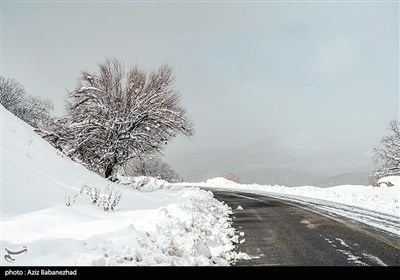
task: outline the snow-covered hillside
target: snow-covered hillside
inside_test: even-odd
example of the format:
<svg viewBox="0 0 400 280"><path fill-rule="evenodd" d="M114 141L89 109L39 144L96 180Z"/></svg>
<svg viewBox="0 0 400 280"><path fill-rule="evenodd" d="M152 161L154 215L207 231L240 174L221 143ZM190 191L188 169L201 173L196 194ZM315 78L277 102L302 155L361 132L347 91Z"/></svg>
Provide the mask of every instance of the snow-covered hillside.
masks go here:
<svg viewBox="0 0 400 280"><path fill-rule="evenodd" d="M1 208L2 212L1 225L1 250L19 251L26 245L28 250L26 254L16 255L14 265L215 265L226 265L237 257L231 239L236 240L235 231L231 226L229 207L213 198L211 193L195 188L174 187L164 182L156 181L143 192L137 190L136 186L122 185L111 183L61 154L36 134L30 126L21 121L0 105L1 113ZM79 194L71 207L65 206L65 201L69 196L72 200L84 185L104 189L108 187L122 192L122 198L115 211L107 212L92 204L89 198ZM2 265L11 265L2 258Z"/></svg>

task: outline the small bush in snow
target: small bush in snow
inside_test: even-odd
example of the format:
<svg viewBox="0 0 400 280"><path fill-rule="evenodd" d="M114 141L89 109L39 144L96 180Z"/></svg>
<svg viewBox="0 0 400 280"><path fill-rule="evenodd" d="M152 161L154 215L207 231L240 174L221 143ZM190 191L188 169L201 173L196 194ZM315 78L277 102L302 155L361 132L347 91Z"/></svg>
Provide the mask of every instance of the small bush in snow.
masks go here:
<svg viewBox="0 0 400 280"><path fill-rule="evenodd" d="M148 177L143 177L143 179L139 181L138 185L138 189L140 189L147 185L150 181L150 178Z"/></svg>
<svg viewBox="0 0 400 280"><path fill-rule="evenodd" d="M86 185L85 185L81 188L80 193L81 194L86 194L90 197L92 201L92 205L97 205L100 200L100 188L94 187L90 187Z"/></svg>
<svg viewBox="0 0 400 280"><path fill-rule="evenodd" d="M71 202L71 197L69 196L65 196L65 203L67 207L69 207L73 205L76 201L77 198L80 193L79 193L75 195L74 195L72 200Z"/></svg>
<svg viewBox="0 0 400 280"><path fill-rule="evenodd" d="M237 174L231 173L227 173L229 174L226 174L222 177L233 182L238 183L240 182L240 180L239 176L235 175Z"/></svg>
<svg viewBox="0 0 400 280"><path fill-rule="evenodd" d="M167 163L158 157L153 158L149 158L137 158L129 160L124 166L124 170L125 176L134 177L144 176L148 177L152 177L166 181L171 183L182 182L181 176Z"/></svg>
<svg viewBox="0 0 400 280"><path fill-rule="evenodd" d="M128 185L132 187L132 189L147 191L151 191L161 189L170 189L173 185L170 183L166 181L152 177L141 176L137 177L128 177L120 175L118 175L118 183L124 185Z"/></svg>
<svg viewBox="0 0 400 280"><path fill-rule="evenodd" d="M113 191L113 188L109 189L110 188L106 188L105 191L102 201L102 206L104 211L114 211L116 206L117 206L122 196L122 193L118 191Z"/></svg>
<svg viewBox="0 0 400 280"><path fill-rule="evenodd" d="M116 207L120 201L122 197L122 192L118 191L114 191L113 188L106 187L103 193L102 193L100 188L94 187L90 187L85 184L81 188L79 194L75 195L73 200L71 202L70 196L65 198L65 203L67 207L72 206L75 202L78 195L86 195L90 197L92 204L97 206L101 208L105 211L114 211Z"/></svg>
<svg viewBox="0 0 400 280"><path fill-rule="evenodd" d="M391 182L389 181L378 181L376 185L378 187L391 187L395 185Z"/></svg>
<svg viewBox="0 0 400 280"><path fill-rule="evenodd" d="M70 198L70 196L66 197L68 196L65 196L65 204L68 208L69 207L72 205Z"/></svg>

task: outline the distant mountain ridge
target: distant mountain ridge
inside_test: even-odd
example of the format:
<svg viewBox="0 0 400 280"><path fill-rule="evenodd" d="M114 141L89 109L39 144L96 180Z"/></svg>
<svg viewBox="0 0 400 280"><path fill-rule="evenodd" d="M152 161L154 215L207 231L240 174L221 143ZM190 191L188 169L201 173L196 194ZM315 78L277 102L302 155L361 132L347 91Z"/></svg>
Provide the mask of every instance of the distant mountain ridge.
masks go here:
<svg viewBox="0 0 400 280"><path fill-rule="evenodd" d="M177 171L181 173L186 181L202 181L232 172L238 175L242 183L277 184L289 186L311 185L325 187L343 184L360 184L365 185L369 184L369 175L373 169L372 148L377 145L371 141L355 140L317 133L311 134L303 134L293 133L284 136L265 138L251 145L235 149L225 149L205 150L175 155L168 155L167 160Z"/></svg>

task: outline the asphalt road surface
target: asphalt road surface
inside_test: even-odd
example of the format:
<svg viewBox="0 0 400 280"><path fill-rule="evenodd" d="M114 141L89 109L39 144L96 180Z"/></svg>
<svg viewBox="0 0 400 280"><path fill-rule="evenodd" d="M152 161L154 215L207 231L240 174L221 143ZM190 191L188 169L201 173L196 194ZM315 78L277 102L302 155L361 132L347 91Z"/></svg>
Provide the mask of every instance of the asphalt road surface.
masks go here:
<svg viewBox="0 0 400 280"><path fill-rule="evenodd" d="M381 232L343 220L319 213L299 205L268 197L255 194L216 190L212 189L215 198L228 204L233 210L233 227L245 234L239 238L244 243L238 244L238 251L246 253L252 257L250 260L239 260L235 265L246 266L253 266L257 265L268 266L376 266L400 266L400 240L395 240ZM244 210L237 209L240 205Z"/></svg>

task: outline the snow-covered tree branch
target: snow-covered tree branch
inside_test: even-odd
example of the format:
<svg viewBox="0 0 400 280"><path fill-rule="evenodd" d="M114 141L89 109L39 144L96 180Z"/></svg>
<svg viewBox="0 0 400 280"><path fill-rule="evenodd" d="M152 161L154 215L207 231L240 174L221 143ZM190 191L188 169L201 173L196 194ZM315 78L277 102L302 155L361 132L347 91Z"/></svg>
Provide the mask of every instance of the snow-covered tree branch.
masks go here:
<svg viewBox="0 0 400 280"><path fill-rule="evenodd" d="M174 170L170 165L158 157L152 158L154 157L150 158L144 157L144 158L138 157L129 160L123 165L124 176L148 176L174 183L182 181L181 176L177 173Z"/></svg>
<svg viewBox="0 0 400 280"><path fill-rule="evenodd" d="M156 71L148 73L138 67L133 67L126 74L121 62L114 58L99 65L99 71L95 73L82 72L79 85L75 90L68 93L66 110L68 115L57 122L59 126L57 139L63 143L63 148L74 158L79 160L108 177L116 171L116 167L121 166L128 160L136 156L153 154L160 151L167 142L178 134L189 136L193 134L193 126L184 108L180 106L180 97L177 90L173 87L174 79L172 69L166 65L161 67Z"/></svg>
<svg viewBox="0 0 400 280"><path fill-rule="evenodd" d="M391 134L382 138L380 147L374 149L375 155L374 154L375 161L382 164L373 174L375 181L385 176L400 175L400 133L399 122L395 120L390 122L390 128Z"/></svg>
<svg viewBox="0 0 400 280"><path fill-rule="evenodd" d="M22 85L12 79L6 78L2 76L0 76L0 103L7 109L12 112L16 110L16 109L22 101L24 96L26 95L25 91Z"/></svg>
<svg viewBox="0 0 400 280"><path fill-rule="evenodd" d="M23 86L14 80L0 76L0 103L7 109L15 115L26 122L32 126L36 128L46 129L52 121L52 119L50 115L50 111L53 110L53 105L50 100L41 98L36 96L27 95Z"/></svg>

